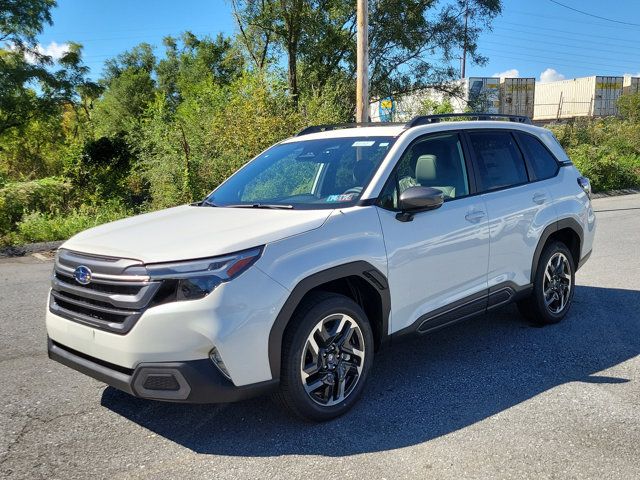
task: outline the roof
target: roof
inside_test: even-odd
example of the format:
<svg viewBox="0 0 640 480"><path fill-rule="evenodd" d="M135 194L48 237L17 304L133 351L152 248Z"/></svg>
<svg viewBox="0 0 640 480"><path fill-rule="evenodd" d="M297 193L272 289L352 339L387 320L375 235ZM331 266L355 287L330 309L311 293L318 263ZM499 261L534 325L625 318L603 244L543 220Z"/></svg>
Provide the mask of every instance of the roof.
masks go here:
<svg viewBox="0 0 640 480"><path fill-rule="evenodd" d="M313 133L300 136L292 137L284 141L284 143L331 138L367 137L396 137L407 129L402 125L393 125L387 126L376 126L349 128L344 128Z"/></svg>
<svg viewBox="0 0 640 480"><path fill-rule="evenodd" d="M405 125L386 125L382 123L378 126L355 127L349 128L342 128L313 133L292 137L282 142L287 143L332 138L375 137L397 137L403 133L418 130L426 133L430 131L443 131L455 129L473 129L502 128L515 129L534 133L538 133L545 130L543 128L523 123L503 121L479 120L472 121L449 121L420 125L409 128Z"/></svg>

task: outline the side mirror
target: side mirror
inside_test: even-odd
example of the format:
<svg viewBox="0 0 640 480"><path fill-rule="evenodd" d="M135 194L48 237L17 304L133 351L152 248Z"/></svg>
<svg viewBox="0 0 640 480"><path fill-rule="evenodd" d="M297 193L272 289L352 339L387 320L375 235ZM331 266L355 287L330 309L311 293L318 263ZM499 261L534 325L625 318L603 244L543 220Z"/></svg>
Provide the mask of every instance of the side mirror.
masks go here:
<svg viewBox="0 0 640 480"><path fill-rule="evenodd" d="M399 207L401 212L396 215L397 219L404 222L412 221L414 213L440 208L444 201L443 192L438 189L430 187L414 186L407 189L401 193L399 200Z"/></svg>

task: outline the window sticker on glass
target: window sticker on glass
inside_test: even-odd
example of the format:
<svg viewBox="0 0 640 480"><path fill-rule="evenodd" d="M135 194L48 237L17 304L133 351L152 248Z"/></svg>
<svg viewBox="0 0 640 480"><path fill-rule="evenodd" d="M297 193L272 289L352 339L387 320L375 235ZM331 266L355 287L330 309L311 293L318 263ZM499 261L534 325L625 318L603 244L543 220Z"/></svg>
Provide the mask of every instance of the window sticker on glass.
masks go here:
<svg viewBox="0 0 640 480"><path fill-rule="evenodd" d="M375 143L375 141L355 141L352 145L352 147L369 147L374 145Z"/></svg>
<svg viewBox="0 0 640 480"><path fill-rule="evenodd" d="M348 202L355 198L358 195L354 193L350 194L348 194L332 195L328 196L326 201L329 202Z"/></svg>
<svg viewBox="0 0 640 480"><path fill-rule="evenodd" d="M384 143L380 143L379 146L380 147L387 147L389 144L389 142L382 142Z"/></svg>

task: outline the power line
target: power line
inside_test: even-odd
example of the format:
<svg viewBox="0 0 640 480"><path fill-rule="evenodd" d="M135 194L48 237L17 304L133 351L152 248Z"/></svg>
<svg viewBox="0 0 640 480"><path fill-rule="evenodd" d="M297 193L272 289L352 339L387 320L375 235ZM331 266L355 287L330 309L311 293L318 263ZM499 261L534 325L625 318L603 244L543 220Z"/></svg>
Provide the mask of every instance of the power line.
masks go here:
<svg viewBox="0 0 640 480"><path fill-rule="evenodd" d="M558 50L551 52L547 49L534 48L524 45L510 43L509 46L514 48L517 50L507 49L503 49L503 53L540 53L548 56L551 53L557 57L548 57L551 58L559 58L556 56L560 56L567 60L575 60L580 61L594 65L594 66L599 64L596 62L603 60L616 62L616 65L608 64L600 64L605 66L628 69L635 69L638 62L633 60L629 60L617 58L607 58L576 54L571 52L558 51ZM484 43L488 45L503 46L505 42L495 41L485 41ZM595 63L591 61L595 59Z"/></svg>
<svg viewBox="0 0 640 480"><path fill-rule="evenodd" d="M508 54L527 55L525 56L555 61L553 60L572 62L576 63L576 65L580 63L594 68L601 67L606 67L624 70L633 70L637 68L630 64L614 64L593 62L591 61L579 59L574 59L575 55L569 54L564 54L561 52L554 52L554 55L560 55L558 56L548 56L547 52L534 49L522 49L518 51L493 50L484 48L482 51L491 51ZM504 43L498 42L484 42L490 45L500 46ZM536 55L537 53L544 55Z"/></svg>
<svg viewBox="0 0 640 480"><path fill-rule="evenodd" d="M530 62L535 59L539 59L546 62L550 66L554 64L560 65L562 64L557 62L568 62L562 65L564 66L573 67L575 66L599 70L604 68L611 72L616 71L618 72L632 69L634 68L627 65L615 65L603 63L590 62L579 60L574 60L570 58L554 57L546 55L538 55L525 52L505 52L505 51L492 48L483 48L482 51L488 53L490 58L505 54L513 56L520 56L518 59L524 60ZM622 76L619 72L617 76ZM608 70L609 69L616 69L614 70Z"/></svg>
<svg viewBox="0 0 640 480"><path fill-rule="evenodd" d="M640 51L627 47L615 49L599 48L591 46L586 47L584 42L580 45L568 44L550 40L550 41L541 40L538 38L530 38L526 36L520 35L516 38L512 35L507 34L493 33L490 38L503 38L510 41L517 40L521 40L537 44L544 44L556 47L563 47L569 49L577 49L581 51L597 52L606 53L608 58L617 55L623 56L625 60L640 61ZM490 40L484 40L479 43L485 42ZM589 55L589 57L593 57L593 55ZM512 46L512 43L507 44ZM572 39L567 39L571 41ZM597 45L602 45L601 43Z"/></svg>
<svg viewBox="0 0 640 480"><path fill-rule="evenodd" d="M631 42L627 45L609 42L610 38L588 34L588 35L570 32L564 32L565 34L578 36L580 38L572 38L564 35L552 34L544 34L544 38L552 37L562 40L577 41L584 45L585 44L591 43L603 46L619 48L637 48L637 42ZM559 30L551 29L546 29L543 27L532 27L527 25L523 25L516 29L505 27L496 27L495 31L504 30L511 31L520 34L524 33L534 35L539 38L541 33L537 30L546 30L555 32L559 32ZM606 42L600 42L596 40L590 40L592 39L602 38L608 41ZM535 31L528 31L525 29L531 29ZM627 41L619 39L622 43ZM511 25L519 25L515 23L511 23ZM517 36L513 36L513 38L517 38Z"/></svg>
<svg viewBox="0 0 640 480"><path fill-rule="evenodd" d="M501 59L521 61L525 61L529 64L534 64L541 65L548 68L559 67L568 67L573 68L577 67L584 69L593 70L593 67L574 63L575 62L568 63L564 63L556 61L549 61L548 59L542 60L538 60L525 56L520 56L504 55L497 53L499 54L492 54L490 59ZM598 68L598 74L607 74L613 76L621 76L620 71L618 70L611 70ZM583 76L589 76L587 73Z"/></svg>
<svg viewBox="0 0 640 480"><path fill-rule="evenodd" d="M586 12L572 7L564 4L555 0L551 0L549 1L560 6L576 12L584 15L603 20L619 24L640 27L640 24L633 23L616 20Z"/></svg>
<svg viewBox="0 0 640 480"><path fill-rule="evenodd" d="M535 17L544 18L555 22L559 22L564 26L567 22L571 22L575 21L575 17L572 16L571 18L557 15L558 14L550 15L546 15L532 12L516 10L510 10L511 13L528 17ZM580 21L580 26L589 25L597 26L600 28L608 29L625 30L637 32L637 27L633 26L627 26L616 24L608 24L601 21Z"/></svg>
<svg viewBox="0 0 640 480"><path fill-rule="evenodd" d="M574 39L568 39L556 40L550 36L544 40L537 38L530 38L527 31L515 37L507 32L495 33L479 42L479 44L500 38L508 39L510 43L505 43L505 47L511 45L513 41L521 41L528 42L528 46L538 46L554 52L560 49L574 49L582 53L587 52L591 52L591 57L595 53L606 54L606 58L617 58L622 57L623 60L636 62L640 61L640 51L632 48L620 46L616 47L600 43L593 43L586 41L580 42L579 44L569 43ZM599 48L595 45L606 47L604 48ZM544 46L549 44L549 47Z"/></svg>

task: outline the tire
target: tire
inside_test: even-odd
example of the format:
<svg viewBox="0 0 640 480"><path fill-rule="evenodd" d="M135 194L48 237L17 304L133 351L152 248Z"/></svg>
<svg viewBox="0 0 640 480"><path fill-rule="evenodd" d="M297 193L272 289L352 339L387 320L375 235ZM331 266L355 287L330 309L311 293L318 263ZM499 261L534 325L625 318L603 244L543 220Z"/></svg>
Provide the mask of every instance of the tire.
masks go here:
<svg viewBox="0 0 640 480"><path fill-rule="evenodd" d="M530 321L542 325L554 324L560 322L566 315L570 308L575 288L575 264L570 251L564 243L556 241L545 246L539 260L534 281L533 290L531 296L518 302L518 308L521 314Z"/></svg>
<svg viewBox="0 0 640 480"><path fill-rule="evenodd" d="M372 329L365 314L358 304L344 296L326 292L317 292L308 297L295 313L283 340L283 353L280 390L277 397L289 410L305 420L320 422L336 418L351 409L358 399L366 382L373 361L374 345Z"/></svg>

